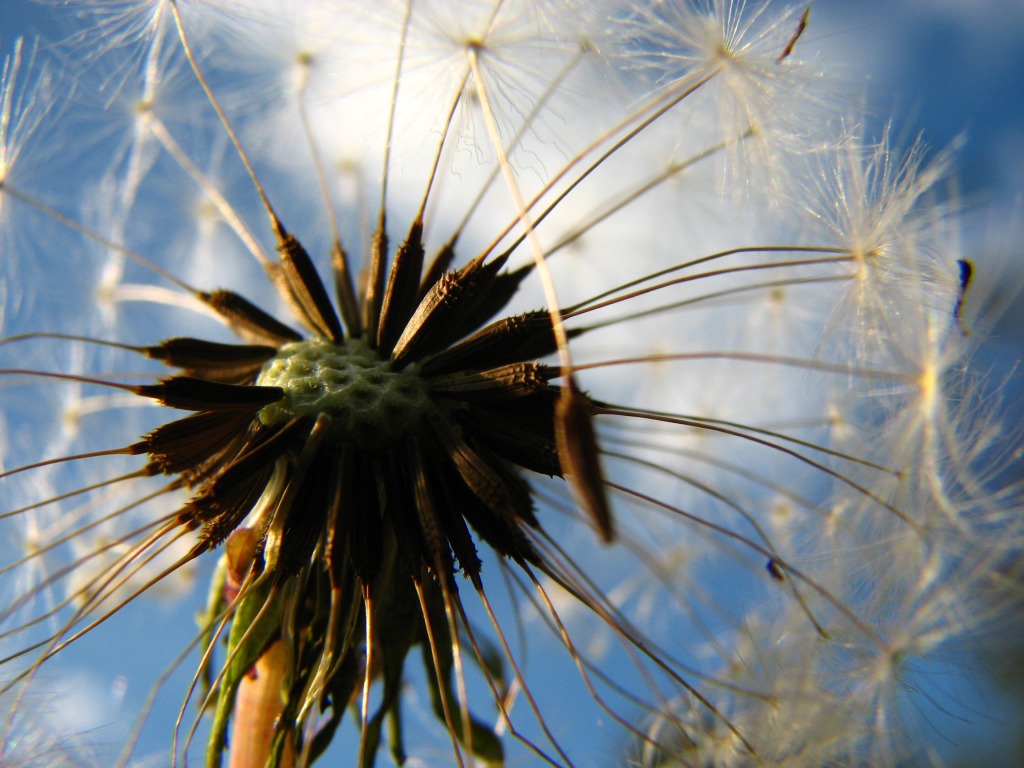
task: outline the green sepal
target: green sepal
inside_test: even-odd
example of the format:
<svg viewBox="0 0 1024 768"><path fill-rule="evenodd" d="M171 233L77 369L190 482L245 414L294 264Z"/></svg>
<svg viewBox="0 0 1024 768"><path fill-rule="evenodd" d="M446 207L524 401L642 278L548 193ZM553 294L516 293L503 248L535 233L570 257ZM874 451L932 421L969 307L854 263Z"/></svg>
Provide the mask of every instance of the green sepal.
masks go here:
<svg viewBox="0 0 1024 768"><path fill-rule="evenodd" d="M227 744L227 731L239 685L280 631L282 615L282 605L277 593L269 583L261 584L257 581L249 594L243 597L235 613L228 639L227 656L228 660L223 670L207 750L206 762L207 768L220 768L223 752Z"/></svg>
<svg viewBox="0 0 1024 768"><path fill-rule="evenodd" d="M208 649L215 640L214 635L218 618L228 605L225 596L225 589L228 567L226 557L222 556L218 561L210 586L205 610L197 614L195 618L201 634L200 648ZM204 699L209 692L212 682L212 673L209 656L206 656L199 671L200 689Z"/></svg>

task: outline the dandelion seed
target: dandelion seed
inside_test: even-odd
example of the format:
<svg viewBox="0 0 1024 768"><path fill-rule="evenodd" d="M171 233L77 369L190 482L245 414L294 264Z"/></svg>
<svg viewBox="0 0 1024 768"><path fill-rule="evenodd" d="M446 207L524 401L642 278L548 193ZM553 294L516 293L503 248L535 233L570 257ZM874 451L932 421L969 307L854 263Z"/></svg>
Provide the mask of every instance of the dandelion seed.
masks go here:
<svg viewBox="0 0 1024 768"><path fill-rule="evenodd" d="M3 414L11 440L0 474L6 493L2 519L23 535L4 551L0 643L10 706L0 760L13 760L23 711L49 672L108 636L157 632L131 623L147 597L188 592L195 571L210 586L197 631L174 621L175 645L139 691L133 674L124 693L142 716L124 731L120 765L157 748L171 764L306 766L329 756L367 767L388 754L395 763L588 765L607 758L647 765L896 764L910 753L897 731L900 686L945 643L984 627L991 614L966 608L972 591L992 582L1011 550L978 554L1017 503L985 465L1005 438L972 397L969 271L950 234L953 210L924 201L946 163L899 162L886 140L869 149L841 128L800 51L809 15L727 2L607 4L385 2L370 10L346 2L193 4L87 2L72 47L97 34L85 56L105 101L107 168L75 178L79 206L7 171L43 120L19 83L20 42L4 72L0 118L0 207L6 232L14 209L76 243L80 257L7 235L19 269L35 260L86 295L46 320L9 311L0 343ZM782 117L806 93L799 133ZM720 189L742 173L743 195Z"/></svg>

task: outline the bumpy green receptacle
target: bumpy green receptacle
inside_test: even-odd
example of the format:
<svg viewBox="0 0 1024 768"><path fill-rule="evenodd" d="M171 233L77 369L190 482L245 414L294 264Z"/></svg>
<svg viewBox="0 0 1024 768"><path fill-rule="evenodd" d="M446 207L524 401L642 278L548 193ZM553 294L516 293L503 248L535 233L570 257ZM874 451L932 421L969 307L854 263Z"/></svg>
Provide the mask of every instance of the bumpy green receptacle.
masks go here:
<svg viewBox="0 0 1024 768"><path fill-rule="evenodd" d="M397 372L361 339L350 339L338 346L317 337L283 346L275 357L265 364L256 384L284 388L286 395L282 400L264 407L258 416L265 425L272 426L299 417L329 413L333 418L330 436L337 440L349 440L365 448L374 448L393 444L416 428L424 415L435 408L425 381L418 375L418 366L410 365Z"/></svg>

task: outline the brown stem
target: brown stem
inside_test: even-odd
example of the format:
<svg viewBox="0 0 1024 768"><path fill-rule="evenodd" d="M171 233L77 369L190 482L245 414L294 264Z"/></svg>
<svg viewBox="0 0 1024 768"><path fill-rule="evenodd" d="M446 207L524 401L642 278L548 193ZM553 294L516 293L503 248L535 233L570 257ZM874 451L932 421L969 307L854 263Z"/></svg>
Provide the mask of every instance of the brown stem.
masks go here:
<svg viewBox="0 0 1024 768"><path fill-rule="evenodd" d="M268 764L275 732L275 727L283 711L284 703L282 688L284 682L286 662L286 649L283 640L277 640L265 651L239 685L234 705L233 726L230 744L230 768L262 768ZM294 764L294 750L290 735L285 735L286 741L278 768L292 768Z"/></svg>

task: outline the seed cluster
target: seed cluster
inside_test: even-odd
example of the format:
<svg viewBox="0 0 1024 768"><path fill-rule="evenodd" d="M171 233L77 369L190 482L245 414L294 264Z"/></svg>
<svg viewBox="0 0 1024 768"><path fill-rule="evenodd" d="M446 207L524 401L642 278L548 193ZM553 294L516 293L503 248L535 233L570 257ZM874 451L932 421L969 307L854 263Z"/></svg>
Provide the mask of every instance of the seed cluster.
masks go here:
<svg viewBox="0 0 1024 768"><path fill-rule="evenodd" d="M406 654L416 645L432 645L431 677L442 690L450 683L433 673L455 663L450 642L429 640L454 631L447 618L461 611L455 574L461 572L482 595L480 543L526 570L554 574L535 544L541 531L528 475L564 476L606 540L613 535L591 420L598 408L561 370L535 361L556 351L554 321L547 310L497 318L531 268L503 271L508 254L472 260L460 269L423 269L422 226L414 221L406 241L395 253L387 282L384 252L372 254L383 290L341 319L308 253L274 216L281 261L278 286L306 336L234 293L222 290L196 295L250 343L233 345L182 337L135 350L181 371L157 383L129 388L137 394L194 414L164 424L122 452L149 455L146 473L170 475L192 495L155 538L199 530L188 560L224 545L232 574L209 608L211 618L232 612L228 641L229 665L220 684L209 744L212 755L220 756L247 671L281 638L288 638L288 727L277 732L274 750L308 749L312 759L322 746L306 743L302 712L320 712L333 729L366 680L357 672L373 652L374 624L403 627L400 639L388 629L381 715L396 718ZM477 755L499 763L503 752L496 736L470 716L475 734L464 743ZM343 287L337 298L342 307L355 291ZM436 694L453 702L452 691Z"/></svg>

